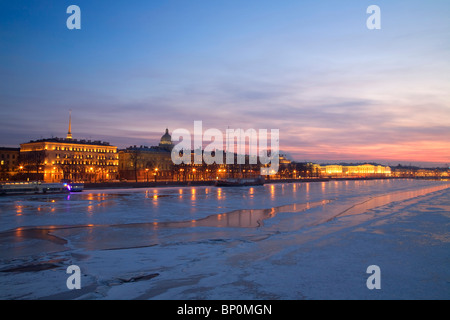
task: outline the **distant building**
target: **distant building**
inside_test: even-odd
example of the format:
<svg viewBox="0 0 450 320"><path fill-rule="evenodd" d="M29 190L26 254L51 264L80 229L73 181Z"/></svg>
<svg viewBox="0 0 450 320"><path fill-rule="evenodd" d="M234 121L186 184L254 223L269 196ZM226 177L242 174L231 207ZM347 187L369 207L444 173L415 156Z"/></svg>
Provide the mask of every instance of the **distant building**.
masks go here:
<svg viewBox="0 0 450 320"><path fill-rule="evenodd" d="M328 177L330 176L335 177L374 177L378 176L383 177L390 177L392 173L390 167L380 166L382 165L363 164L365 165L333 165L319 166L320 175Z"/></svg>
<svg viewBox="0 0 450 320"><path fill-rule="evenodd" d="M66 138L54 138L31 141L20 145L21 169L22 175L30 180L41 180L47 182L56 182L62 179L69 179L74 181L95 182L117 180L119 160L116 146L112 146L107 142L73 139L71 131L71 117L69 120L69 129Z"/></svg>
<svg viewBox="0 0 450 320"><path fill-rule="evenodd" d="M385 176L391 176L391 168L387 166L387 167L379 165L376 165L367 164L363 165L349 166L344 167L344 173L348 175L370 176L372 175Z"/></svg>
<svg viewBox="0 0 450 320"><path fill-rule="evenodd" d="M341 165L328 165L323 168L321 168L323 175L331 176L338 175L342 175L344 171L344 167Z"/></svg>
<svg viewBox="0 0 450 320"><path fill-rule="evenodd" d="M119 151L119 171L120 179L132 181L154 181L158 179L166 180L171 178L171 175L173 163L171 157L171 152L173 148L172 139L168 129L166 129L165 133L161 138L158 146L146 147L148 146L132 146L126 149Z"/></svg>
<svg viewBox="0 0 450 320"><path fill-rule="evenodd" d="M159 149L171 152L174 146L173 145L172 139L170 134L168 128L166 128L165 134L161 137L159 145Z"/></svg>
<svg viewBox="0 0 450 320"><path fill-rule="evenodd" d="M0 147L0 181L6 181L10 180L13 175L17 174L19 167L19 162L20 148L10 148Z"/></svg>

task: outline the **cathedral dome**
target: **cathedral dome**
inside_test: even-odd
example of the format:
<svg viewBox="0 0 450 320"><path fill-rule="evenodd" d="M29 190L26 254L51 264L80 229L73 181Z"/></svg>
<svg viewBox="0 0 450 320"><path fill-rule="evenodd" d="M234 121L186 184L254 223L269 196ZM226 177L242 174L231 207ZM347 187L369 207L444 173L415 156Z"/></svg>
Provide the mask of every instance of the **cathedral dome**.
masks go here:
<svg viewBox="0 0 450 320"><path fill-rule="evenodd" d="M168 129L166 129L165 134L161 137L159 146L162 147L172 147L172 139Z"/></svg>
<svg viewBox="0 0 450 320"><path fill-rule="evenodd" d="M171 134L170 136L169 131L167 128L165 133L161 138L160 143L163 144L172 144Z"/></svg>

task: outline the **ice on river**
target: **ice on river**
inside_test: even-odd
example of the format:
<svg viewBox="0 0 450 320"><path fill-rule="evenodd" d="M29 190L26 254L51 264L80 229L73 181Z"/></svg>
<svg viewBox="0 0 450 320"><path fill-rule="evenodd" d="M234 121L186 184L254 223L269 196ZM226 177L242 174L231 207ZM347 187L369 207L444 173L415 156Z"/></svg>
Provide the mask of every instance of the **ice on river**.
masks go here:
<svg viewBox="0 0 450 320"><path fill-rule="evenodd" d="M330 299L450 299L450 186L449 182L406 180L372 180L277 184L254 187L232 188L198 187L85 191L79 194L0 197L0 299L7 299ZM82 290L68 290L66 268L71 265L79 265L82 275ZM381 290L368 290L366 268L376 264L381 270Z"/></svg>

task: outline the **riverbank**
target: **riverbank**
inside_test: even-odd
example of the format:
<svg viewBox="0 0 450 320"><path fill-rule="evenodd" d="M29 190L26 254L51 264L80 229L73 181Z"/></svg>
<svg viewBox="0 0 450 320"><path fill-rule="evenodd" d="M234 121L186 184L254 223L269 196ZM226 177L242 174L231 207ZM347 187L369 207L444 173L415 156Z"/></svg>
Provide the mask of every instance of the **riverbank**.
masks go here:
<svg viewBox="0 0 450 320"><path fill-rule="evenodd" d="M86 190L113 189L122 189L145 188L181 187L204 186L214 186L216 181L158 181L156 182L116 182L94 183L85 183L84 188ZM265 184L293 183L316 182L341 181L368 180L393 179L399 179L397 178L383 178L378 177L374 178L316 178L294 179L272 179L266 180Z"/></svg>

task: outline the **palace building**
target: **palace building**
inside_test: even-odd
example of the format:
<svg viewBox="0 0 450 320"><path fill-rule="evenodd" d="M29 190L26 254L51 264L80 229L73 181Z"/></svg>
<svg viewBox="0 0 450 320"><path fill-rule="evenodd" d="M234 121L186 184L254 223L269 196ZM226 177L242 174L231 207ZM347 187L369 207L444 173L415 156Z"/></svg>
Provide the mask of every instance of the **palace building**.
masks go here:
<svg viewBox="0 0 450 320"><path fill-rule="evenodd" d="M117 180L118 178L119 155L116 146L112 146L107 142L73 139L71 131L71 116L69 119L69 129L66 138L53 138L31 141L20 145L21 168L22 174L30 180L41 180L47 182L57 182L63 179L67 179L75 181L94 182Z"/></svg>
<svg viewBox="0 0 450 320"><path fill-rule="evenodd" d="M333 165L319 166L321 176L340 177L377 177L375 176L384 177L391 177L391 168L379 165L365 164L363 165Z"/></svg>
<svg viewBox="0 0 450 320"><path fill-rule="evenodd" d="M129 181L156 181L157 179L164 180L171 179L173 163L171 157L171 152L173 148L172 139L168 129L166 129L165 133L161 138L158 146L146 147L148 146L133 146L119 151L119 173L121 179Z"/></svg>

